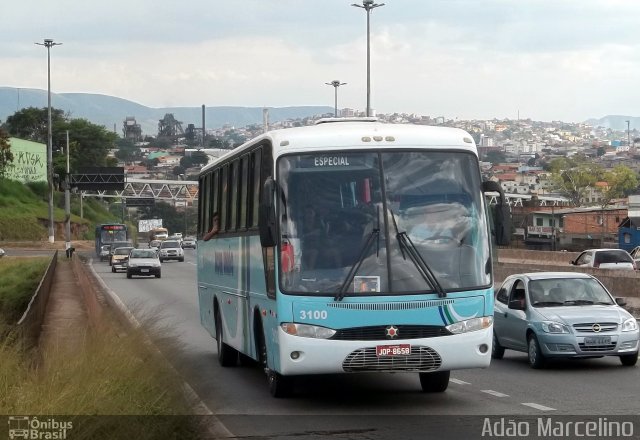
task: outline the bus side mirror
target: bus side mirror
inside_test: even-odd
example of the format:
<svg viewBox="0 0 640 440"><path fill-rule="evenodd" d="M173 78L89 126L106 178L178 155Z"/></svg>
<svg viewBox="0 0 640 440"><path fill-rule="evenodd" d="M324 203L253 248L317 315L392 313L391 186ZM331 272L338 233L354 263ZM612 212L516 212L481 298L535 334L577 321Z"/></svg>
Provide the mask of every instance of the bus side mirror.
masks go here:
<svg viewBox="0 0 640 440"><path fill-rule="evenodd" d="M496 244L502 246L506 246L510 244L511 236L511 218L510 207L506 202L506 198L502 189L499 183L492 181L484 181L482 184L482 189L483 193L491 192L498 193L499 197L497 205L494 207L490 208L493 220L493 230L495 234Z"/></svg>
<svg viewBox="0 0 640 440"><path fill-rule="evenodd" d="M276 185L272 178L268 178L265 182L259 208L259 230L261 245L263 247L272 247L276 245L277 230L276 229L276 219L274 199L275 189Z"/></svg>

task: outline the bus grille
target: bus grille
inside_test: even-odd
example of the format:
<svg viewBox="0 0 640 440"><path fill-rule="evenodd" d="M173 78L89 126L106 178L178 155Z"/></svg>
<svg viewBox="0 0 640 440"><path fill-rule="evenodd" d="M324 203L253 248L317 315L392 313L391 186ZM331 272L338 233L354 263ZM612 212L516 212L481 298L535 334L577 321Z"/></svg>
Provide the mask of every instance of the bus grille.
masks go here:
<svg viewBox="0 0 640 440"><path fill-rule="evenodd" d="M387 335L387 331L388 325L381 326L357 327L337 330L336 334L330 339L335 340L358 340L362 341L379 340L387 340L391 339ZM399 325L395 327L398 335L392 339L396 340L414 339L447 336L452 334L443 326L409 325Z"/></svg>
<svg viewBox="0 0 640 440"><path fill-rule="evenodd" d="M413 346L411 349L411 354L407 356L390 356L380 357L376 355L376 348L372 347L359 349L354 351L347 356L342 365L345 372L386 371L419 371L424 372L438 369L441 365L442 360L439 354L433 348L422 346Z"/></svg>
<svg viewBox="0 0 640 440"><path fill-rule="evenodd" d="M443 300L424 300L420 301L398 302L370 303L361 303L335 302L327 303L327 307L343 309L369 311L384 311L407 310L411 310L431 308L454 304L456 302L452 299L447 299Z"/></svg>

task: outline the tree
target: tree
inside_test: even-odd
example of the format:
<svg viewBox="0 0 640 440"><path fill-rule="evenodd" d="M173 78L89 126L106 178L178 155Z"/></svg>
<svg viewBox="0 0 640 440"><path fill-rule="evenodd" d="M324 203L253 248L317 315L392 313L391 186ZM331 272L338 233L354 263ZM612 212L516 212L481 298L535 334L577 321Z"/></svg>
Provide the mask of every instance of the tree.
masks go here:
<svg viewBox="0 0 640 440"><path fill-rule="evenodd" d="M185 174L185 168L181 166L175 166L172 171L174 175L178 176L182 174Z"/></svg>
<svg viewBox="0 0 640 440"><path fill-rule="evenodd" d="M487 152L485 156L485 159L493 164L505 162L506 158L505 154L500 151L492 150L488 152Z"/></svg>
<svg viewBox="0 0 640 440"><path fill-rule="evenodd" d="M72 170L83 167L107 166L107 152L114 146L117 135L109 131L102 126L94 124L84 119L71 119L61 110L52 108L52 149L62 151L66 146L67 138L65 132L69 132L70 153L70 166ZM41 108L30 107L21 110L8 117L4 127L11 135L19 138L47 144L48 140L48 108ZM66 172L66 154L59 156L53 157L54 173L63 176Z"/></svg>
<svg viewBox="0 0 640 440"><path fill-rule="evenodd" d="M9 135L6 131L0 128L0 179L3 179L6 173L8 167L13 161L13 155L10 148Z"/></svg>
<svg viewBox="0 0 640 440"><path fill-rule="evenodd" d="M140 148L135 146L135 145L131 140L119 138L116 142L116 146L118 147L118 151L115 153L115 157L126 164L134 161L140 158L141 154Z"/></svg>
<svg viewBox="0 0 640 440"><path fill-rule="evenodd" d="M48 140L48 108L43 108L29 107L19 111L8 117L3 127L10 135L18 138L32 141L47 144ZM65 123L65 115L63 110L57 109L52 109L52 132L55 132L58 126Z"/></svg>
<svg viewBox="0 0 640 440"><path fill-rule="evenodd" d="M602 192L601 206L604 208L606 206L615 198L621 197L635 191L638 186L638 180L636 174L629 168L622 165L618 165L611 170L604 173L602 177L607 183L607 187Z"/></svg>
<svg viewBox="0 0 640 440"><path fill-rule="evenodd" d="M558 158L551 161L550 166L551 175L550 179L555 189L570 200L574 206L579 206L584 195L589 187L594 185L600 175L602 175L602 168L595 164L587 161L584 157L579 156L574 158Z"/></svg>

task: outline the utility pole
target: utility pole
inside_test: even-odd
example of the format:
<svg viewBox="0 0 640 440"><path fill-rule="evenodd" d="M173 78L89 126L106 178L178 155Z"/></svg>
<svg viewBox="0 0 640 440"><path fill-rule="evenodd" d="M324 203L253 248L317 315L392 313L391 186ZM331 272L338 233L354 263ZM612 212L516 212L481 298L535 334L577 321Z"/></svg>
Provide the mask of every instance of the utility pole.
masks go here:
<svg viewBox="0 0 640 440"><path fill-rule="evenodd" d="M366 11L367 23L367 71L366 75L367 87L367 94L366 115L367 117L371 116L370 89L370 13L372 9L386 5L383 3L377 4L372 0L363 0L361 5L356 4L352 4L352 6L364 9Z"/></svg>
<svg viewBox="0 0 640 440"><path fill-rule="evenodd" d="M324 84L328 85L333 86L335 90L334 109L334 117L338 118L338 96L337 91L339 86L348 84L346 83L342 83L338 80L334 80L332 81Z"/></svg>
<svg viewBox="0 0 640 440"><path fill-rule="evenodd" d="M65 250L69 250L71 247L71 242L70 219L71 214L70 209L70 175L69 150L70 146L69 137L69 132L67 129L66 134L66 164L65 189Z"/></svg>
<svg viewBox="0 0 640 440"><path fill-rule="evenodd" d="M40 45L47 48L47 67L48 89L48 132L47 155L47 169L49 193L49 242L54 244L55 236L54 227L53 190L54 190L53 183L52 145L52 126L51 103L51 84L50 61L50 48L63 43L56 43L51 39L45 39L43 43L35 43L36 45Z"/></svg>
<svg viewBox="0 0 640 440"><path fill-rule="evenodd" d="M627 133L628 143L627 145L629 149L631 148L630 137L630 120L626 120L627 128Z"/></svg>

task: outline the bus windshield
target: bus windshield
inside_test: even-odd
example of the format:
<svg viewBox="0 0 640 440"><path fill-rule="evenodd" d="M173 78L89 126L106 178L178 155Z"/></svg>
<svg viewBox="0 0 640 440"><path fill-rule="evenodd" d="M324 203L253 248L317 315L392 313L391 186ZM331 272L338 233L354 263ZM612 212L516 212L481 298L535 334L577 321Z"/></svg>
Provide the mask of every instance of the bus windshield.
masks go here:
<svg viewBox="0 0 640 440"><path fill-rule="evenodd" d="M280 223L280 289L285 293L325 295L439 293L487 287L491 282L488 228L482 200L480 172L476 155L459 151L395 151L349 153L336 152L281 156L278 162L277 179L280 189L278 212Z"/></svg>

